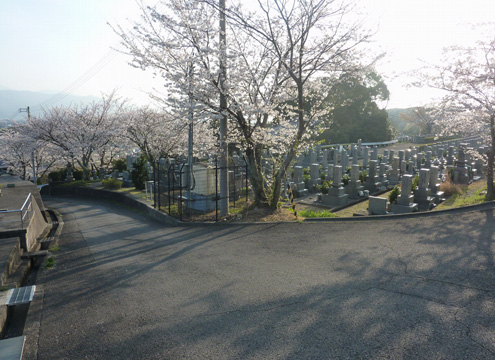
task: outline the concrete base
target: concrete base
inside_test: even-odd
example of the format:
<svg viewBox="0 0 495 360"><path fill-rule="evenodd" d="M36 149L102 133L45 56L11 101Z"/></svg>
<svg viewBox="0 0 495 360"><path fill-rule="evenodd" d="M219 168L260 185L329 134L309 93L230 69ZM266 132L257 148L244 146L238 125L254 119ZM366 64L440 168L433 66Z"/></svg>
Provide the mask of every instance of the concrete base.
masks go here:
<svg viewBox="0 0 495 360"><path fill-rule="evenodd" d="M390 204L389 207L390 212L396 214L410 213L415 212L419 210L419 207L417 203L411 203L408 205L394 204Z"/></svg>
<svg viewBox="0 0 495 360"><path fill-rule="evenodd" d="M294 197L297 198L307 196L309 194L308 189L303 189L301 190L294 190Z"/></svg>
<svg viewBox="0 0 495 360"><path fill-rule="evenodd" d="M322 194L321 199L321 200L324 204L329 205L335 207L339 206L346 205L348 200L348 196L349 195L345 194L345 191L343 187L335 188L337 187L333 187L329 189L329 193L327 194Z"/></svg>
<svg viewBox="0 0 495 360"><path fill-rule="evenodd" d="M444 192L443 191L439 191L431 195L434 199L435 204L439 204L441 202L445 201L444 194Z"/></svg>
<svg viewBox="0 0 495 360"><path fill-rule="evenodd" d="M349 199L353 200L360 199L359 192L364 191L364 186L360 184L360 180L358 183L359 184L353 184L355 185L349 183L349 185L345 186L345 193L348 194Z"/></svg>

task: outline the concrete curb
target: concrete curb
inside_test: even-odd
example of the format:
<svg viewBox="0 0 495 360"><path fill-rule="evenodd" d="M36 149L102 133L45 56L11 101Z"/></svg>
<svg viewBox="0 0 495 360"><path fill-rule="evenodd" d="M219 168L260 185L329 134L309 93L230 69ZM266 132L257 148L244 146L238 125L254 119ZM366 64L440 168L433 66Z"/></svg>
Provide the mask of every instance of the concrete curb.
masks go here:
<svg viewBox="0 0 495 360"><path fill-rule="evenodd" d="M38 347L41 323L43 314L44 296L44 286L46 282L46 270L42 264L38 270L36 282L36 293L30 305L23 333L26 337L26 341L23 356L23 360L34 360L38 359ZM55 244L59 244L59 239L63 229L64 223L62 219L61 214L55 211L58 221L58 227L53 236Z"/></svg>
<svg viewBox="0 0 495 360"><path fill-rule="evenodd" d="M304 222L347 221L362 221L385 220L393 220L409 218L428 217L469 212L474 211L480 211L495 208L495 201L491 201L480 204L472 205L456 208L434 211L418 212L403 214L375 215L371 216L367 216L326 218L315 218L305 219Z"/></svg>

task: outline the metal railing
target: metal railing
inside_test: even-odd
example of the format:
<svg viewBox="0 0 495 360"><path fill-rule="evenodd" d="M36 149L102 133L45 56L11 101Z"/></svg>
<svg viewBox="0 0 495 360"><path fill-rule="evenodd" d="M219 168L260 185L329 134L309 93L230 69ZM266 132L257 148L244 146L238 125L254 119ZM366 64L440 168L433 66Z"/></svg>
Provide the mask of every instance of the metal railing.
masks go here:
<svg viewBox="0 0 495 360"><path fill-rule="evenodd" d="M32 211L32 204L33 198L32 193L29 193L21 208L13 210L0 210L0 228L5 226L2 224L9 224L20 223L23 230L29 223L31 217ZM4 220L5 218L9 218L9 220Z"/></svg>

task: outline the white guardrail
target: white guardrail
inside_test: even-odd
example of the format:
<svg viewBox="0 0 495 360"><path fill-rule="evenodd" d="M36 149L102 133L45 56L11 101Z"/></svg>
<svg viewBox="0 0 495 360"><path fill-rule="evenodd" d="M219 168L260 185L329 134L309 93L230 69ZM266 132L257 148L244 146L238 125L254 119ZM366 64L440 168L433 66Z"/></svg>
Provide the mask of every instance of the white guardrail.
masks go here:
<svg viewBox="0 0 495 360"><path fill-rule="evenodd" d="M8 227L12 228L11 224L20 223L22 229L29 224L29 221L31 217L30 212L32 215L32 204L33 198L32 193L29 193L21 208L14 210L0 210L0 228Z"/></svg>
<svg viewBox="0 0 495 360"><path fill-rule="evenodd" d="M373 142L361 143L362 146L384 146L394 144L398 142L397 138L396 140L392 140L383 142ZM340 148L344 146L345 145L351 145L348 143L344 144L338 144L322 145L321 147L322 149L334 147L338 147ZM356 145L358 144L356 143L355 143Z"/></svg>

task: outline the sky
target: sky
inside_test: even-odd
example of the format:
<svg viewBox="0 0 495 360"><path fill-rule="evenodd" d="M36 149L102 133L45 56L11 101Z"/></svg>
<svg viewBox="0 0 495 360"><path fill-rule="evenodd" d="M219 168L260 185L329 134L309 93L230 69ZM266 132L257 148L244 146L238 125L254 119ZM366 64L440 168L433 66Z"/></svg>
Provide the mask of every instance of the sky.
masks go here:
<svg viewBox="0 0 495 360"><path fill-rule="evenodd" d="M139 9L135 0L0 0L0 89L44 91L62 95L66 93L98 96L116 89L120 95L139 105L150 102L146 93L162 86L162 80L153 78L153 74L129 66L130 57L111 49L119 47L119 38L108 24L129 27L130 19L139 20ZM472 30L468 24L493 21L495 17L495 0L360 0L359 12L366 14L364 25L377 30L372 47L377 53L383 51L387 54L377 66L378 73L382 75L391 93L387 108L420 106L428 103L437 93L424 89L413 89L403 87L409 80L407 73L421 66L420 59L430 62L437 62L443 47L458 44L471 44L478 36L477 32ZM153 5L159 0L147 0Z"/></svg>

